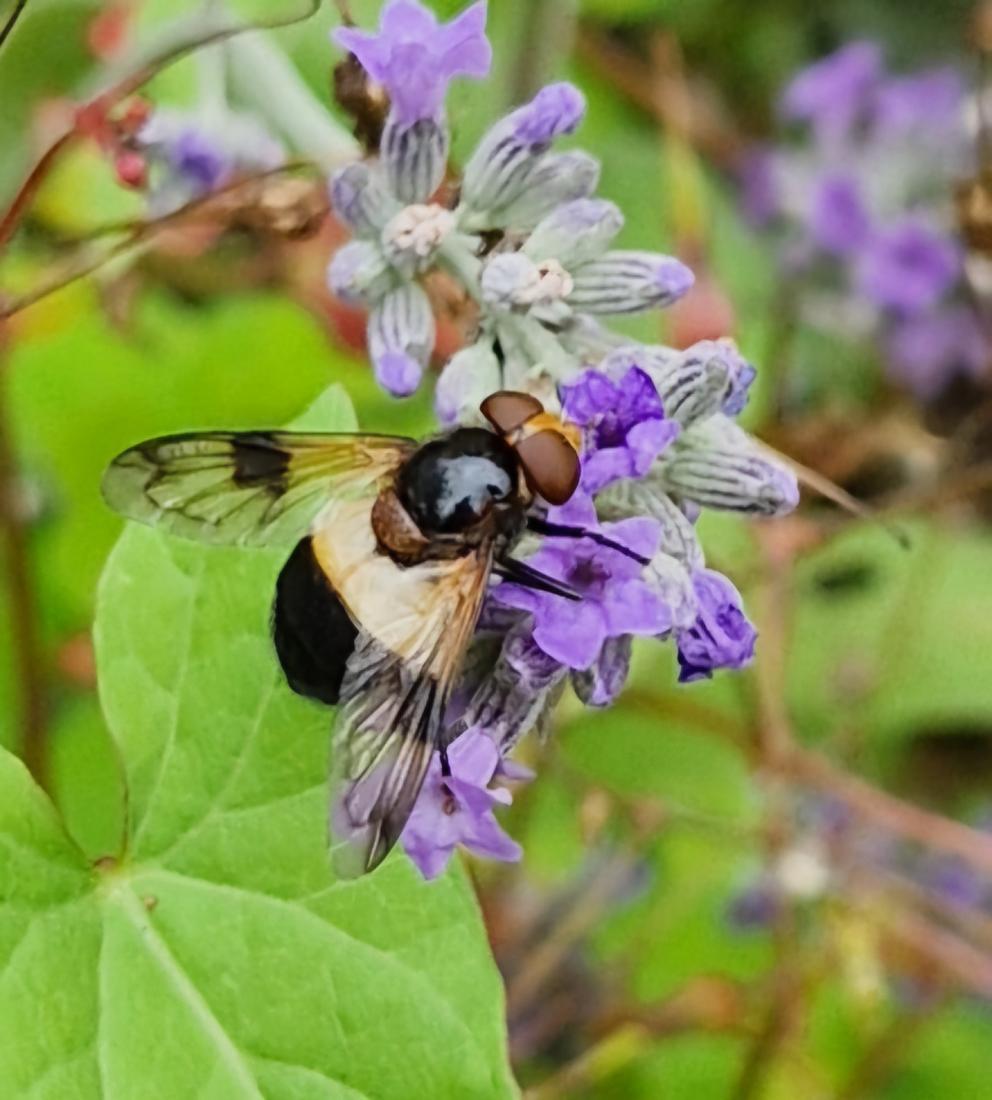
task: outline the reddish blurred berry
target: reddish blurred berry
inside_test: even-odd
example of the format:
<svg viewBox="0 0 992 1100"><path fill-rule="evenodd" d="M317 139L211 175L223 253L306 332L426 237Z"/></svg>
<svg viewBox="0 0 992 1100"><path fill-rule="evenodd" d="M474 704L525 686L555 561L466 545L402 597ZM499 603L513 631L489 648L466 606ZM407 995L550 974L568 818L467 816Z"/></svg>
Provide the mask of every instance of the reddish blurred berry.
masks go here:
<svg viewBox="0 0 992 1100"><path fill-rule="evenodd" d="M137 189L143 188L147 181L147 165L143 156L135 151L125 150L117 155L114 161L115 173L119 182L125 186Z"/></svg>

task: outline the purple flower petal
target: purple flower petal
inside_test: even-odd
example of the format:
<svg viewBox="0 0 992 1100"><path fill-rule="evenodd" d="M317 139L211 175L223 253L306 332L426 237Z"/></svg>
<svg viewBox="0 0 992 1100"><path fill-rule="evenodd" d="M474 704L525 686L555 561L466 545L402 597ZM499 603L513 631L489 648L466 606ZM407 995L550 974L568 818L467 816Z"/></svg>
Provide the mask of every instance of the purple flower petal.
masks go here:
<svg viewBox="0 0 992 1100"><path fill-rule="evenodd" d="M952 135L961 129L961 115L966 92L960 75L952 69L942 68L887 80L877 92L875 104L875 126L880 137L900 136L919 127L925 127L929 131L950 131Z"/></svg>
<svg viewBox="0 0 992 1100"><path fill-rule="evenodd" d="M666 633L672 628L672 616L669 608L657 592L646 583L638 580L628 580L611 584L604 606L608 633L614 637L629 634L639 636L658 636Z"/></svg>
<svg viewBox="0 0 992 1100"><path fill-rule="evenodd" d="M334 41L355 55L371 77L387 88L396 117L406 126L423 119L434 119L439 115L449 83L457 74L479 78L488 74L492 59L491 48L485 36L486 2L481 0L446 25L440 25L434 15L416 0L391 0L382 11L379 33L372 34L351 28L338 28L333 34Z"/></svg>
<svg viewBox="0 0 992 1100"><path fill-rule="evenodd" d="M590 667L596 659L607 636L605 617L599 604L590 600L574 603L550 595L545 599L539 615L535 617L534 639L544 652L557 661L570 668L585 669Z"/></svg>
<svg viewBox="0 0 992 1100"><path fill-rule="evenodd" d="M510 117L518 141L531 146L545 146L556 138L574 132L582 120L585 112L585 98L575 86L565 81L543 87L529 104L517 109Z"/></svg>
<svg viewBox="0 0 992 1100"><path fill-rule="evenodd" d="M952 306L918 316L899 320L888 336L889 369L892 376L907 386L922 400L934 398L955 377L980 377L992 359L992 349L973 310L967 306Z"/></svg>
<svg viewBox="0 0 992 1100"><path fill-rule="evenodd" d="M870 42L853 42L801 72L786 89L782 99L782 111L787 119L811 123L821 140L836 141L846 137L854 125L871 107L873 94L882 76L882 57L878 46Z"/></svg>
<svg viewBox="0 0 992 1100"><path fill-rule="evenodd" d="M493 741L479 728L469 728L449 745L447 752L451 775L442 775L439 755L435 755L416 803L401 836L403 847L426 879L436 877L444 869L456 846L462 845L490 858L513 860L520 859L521 850L499 827L493 816L493 807L512 801L509 792L502 788L488 789L500 762L498 749Z"/></svg>
<svg viewBox="0 0 992 1100"><path fill-rule="evenodd" d="M380 385L395 397L407 397L414 393L418 387L423 374L423 369L419 363L410 356L398 351L386 351L374 361L374 374Z"/></svg>
<svg viewBox="0 0 992 1100"><path fill-rule="evenodd" d="M914 217L910 216L881 232L866 248L858 266L858 279L862 292L878 305L904 315L918 314L932 308L959 277L961 269L960 251L951 239Z"/></svg>
<svg viewBox="0 0 992 1100"><path fill-rule="evenodd" d="M712 677L713 670L720 668L742 668L752 660L757 633L743 613L739 593L728 579L715 571L704 569L696 572L693 581L698 601L697 621L688 629L678 633L678 656L680 667L680 683Z"/></svg>
<svg viewBox="0 0 992 1100"><path fill-rule="evenodd" d="M870 219L856 180L846 175L831 174L820 180L813 194L809 220L810 231L818 246L832 255L841 256L849 255L860 249L868 239L871 227Z"/></svg>

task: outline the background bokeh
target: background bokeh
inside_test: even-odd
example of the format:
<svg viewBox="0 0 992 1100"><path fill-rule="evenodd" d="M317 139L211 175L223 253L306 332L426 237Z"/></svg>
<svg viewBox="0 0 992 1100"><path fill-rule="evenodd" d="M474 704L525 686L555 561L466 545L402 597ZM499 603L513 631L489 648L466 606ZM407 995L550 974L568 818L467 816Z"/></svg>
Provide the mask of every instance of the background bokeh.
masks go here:
<svg viewBox="0 0 992 1100"><path fill-rule="evenodd" d="M626 695L604 713L564 703L549 740L526 748L540 779L519 793L505 823L527 852L520 867L471 867L495 955L507 982L510 1049L518 1079L534 1098L976 1099L989 1095L988 1052L992 1028L992 854L982 830L992 827L992 540L985 384L923 406L887 380L873 348L817 332L782 331L783 288L772 243L745 224L733 174L747 143L781 138L775 100L794 71L853 38L875 38L899 71L951 62L978 94L983 71L973 32L975 4L861 0L811 7L800 0L561 0L491 0L495 80L461 87L451 106L456 164L495 115L555 73L576 80L590 100L578 140L603 161L602 192L625 210L624 245L676 252L704 276L682 308L628 326L639 338L677 341L731 334L760 371L744 423L768 443L851 491L875 510L868 518L849 514L810 490L795 518L756 523L706 516L704 537L713 566L733 576L762 635L754 669L680 687L670 650L642 644ZM322 271L340 233L330 224L299 242L243 224L203 233L184 224L0 322L0 470L5 569L0 607L0 745L29 756L76 839L92 859L116 850L124 809L120 769L98 700L91 632L98 578L122 526L99 499L99 476L113 454L145 436L195 428L285 424L333 382L347 389L363 429L421 434L432 429L430 394L397 403L379 391L361 354L361 323L325 291ZM201 5L162 1L35 0L0 53L0 208L7 208L62 100L79 98L119 56L107 15L120 12L128 41L154 41L163 24ZM98 147L83 142L57 162L0 262L0 294L28 293L113 227L144 216L141 198L119 186ZM333 2L313 18L271 36L331 113ZM197 98L197 61L187 58L159 74L145 91L153 101L190 106ZM252 19L295 5L258 0L229 5ZM356 22L371 24L379 4L352 0ZM436 0L439 14L459 10L456 0Z"/></svg>

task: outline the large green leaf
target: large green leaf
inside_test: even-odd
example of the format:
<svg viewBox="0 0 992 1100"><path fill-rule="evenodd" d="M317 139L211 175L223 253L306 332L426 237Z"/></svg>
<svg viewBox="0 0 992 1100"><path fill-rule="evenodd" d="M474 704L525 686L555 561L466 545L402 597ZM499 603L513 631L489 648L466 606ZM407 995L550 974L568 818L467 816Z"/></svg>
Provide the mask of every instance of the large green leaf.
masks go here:
<svg viewBox="0 0 992 1100"><path fill-rule="evenodd" d="M309 1100L313 1098L503 1097L516 1094L504 1052L503 995L471 889L459 869L428 885L400 855L364 881L338 884L331 879L325 852L327 711L293 695L281 680L270 648L268 618L279 553L208 550L137 527L127 529L113 552L101 586L96 630L102 702L122 758L129 794L125 835L119 856L91 866L65 834L51 807L11 756L0 757L0 1049L5 1097L108 1097ZM331 391L316 410L322 426L351 427L354 417L341 391Z"/></svg>

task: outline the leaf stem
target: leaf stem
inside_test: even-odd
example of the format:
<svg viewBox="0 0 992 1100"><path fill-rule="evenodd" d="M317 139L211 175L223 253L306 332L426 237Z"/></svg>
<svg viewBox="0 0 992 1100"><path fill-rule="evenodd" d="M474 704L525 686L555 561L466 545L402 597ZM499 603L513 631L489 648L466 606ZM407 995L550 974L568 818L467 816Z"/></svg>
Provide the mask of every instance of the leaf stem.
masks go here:
<svg viewBox="0 0 992 1100"><path fill-rule="evenodd" d="M20 755L36 782L43 788L47 788L47 709L46 676L37 625L37 608L30 561L27 533L7 409L8 372L0 360L0 539L2 543L13 645L13 655L20 692ZM0 330L0 352L3 351L3 334Z"/></svg>

